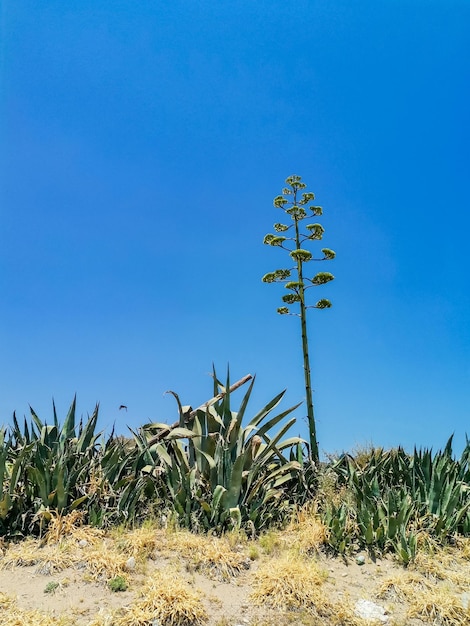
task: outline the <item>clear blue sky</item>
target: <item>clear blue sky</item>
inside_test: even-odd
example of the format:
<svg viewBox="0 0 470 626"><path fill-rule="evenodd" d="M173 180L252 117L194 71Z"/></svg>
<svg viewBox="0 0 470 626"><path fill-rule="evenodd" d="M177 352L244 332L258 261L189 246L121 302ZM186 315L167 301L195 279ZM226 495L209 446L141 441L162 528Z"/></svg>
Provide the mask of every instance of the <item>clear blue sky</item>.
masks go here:
<svg viewBox="0 0 470 626"><path fill-rule="evenodd" d="M363 444L442 447L453 431L459 449L470 432L470 289L469 214L470 78L470 3L466 0L290 0L142 0L2 0L0 276L0 423L28 413L30 403L42 418L51 419L52 396L63 418L76 391L79 412L85 416L100 402L102 427L109 430L115 421L120 431L151 421L175 421L175 401L163 392L171 388L194 407L211 397L211 362L223 377L229 362L233 380L256 372L253 412L286 387L285 408L304 399L299 320L276 315L284 288L261 283L262 275L285 264L284 252L262 245L262 238L281 217L271 203L289 174L300 174L324 209L325 245L337 251L337 259L325 266L337 279L313 295L332 299L333 309L311 312L309 323L320 450L331 453ZM297 410L297 432L306 436L303 408Z"/></svg>

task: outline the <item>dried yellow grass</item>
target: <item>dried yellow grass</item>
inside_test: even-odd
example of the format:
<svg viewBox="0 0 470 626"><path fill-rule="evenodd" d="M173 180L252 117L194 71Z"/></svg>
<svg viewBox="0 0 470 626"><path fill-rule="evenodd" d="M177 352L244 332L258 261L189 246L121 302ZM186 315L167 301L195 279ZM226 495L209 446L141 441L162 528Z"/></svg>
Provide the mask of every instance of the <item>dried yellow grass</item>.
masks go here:
<svg viewBox="0 0 470 626"><path fill-rule="evenodd" d="M461 588L454 585L444 584L437 581L433 581L417 573L408 572L401 576L390 578L383 582L378 592L378 597L399 600L408 604L407 614L408 618L418 618L430 623L446 626L468 626L470 622L470 609L463 606ZM468 590L468 578L466 584Z"/></svg>
<svg viewBox="0 0 470 626"><path fill-rule="evenodd" d="M298 615L304 614L309 616L309 623L322 624L330 626L357 626L364 625L365 621L356 616L348 599L339 598L332 603L327 599L323 585L327 577L327 573L321 569L317 563L311 560L296 558L285 555L279 559L267 563L256 572L253 578L253 590L250 597L254 604L261 606L267 605L285 613L294 612Z"/></svg>
<svg viewBox="0 0 470 626"><path fill-rule="evenodd" d="M44 537L46 544L53 544L58 543L65 539L71 539L78 542L83 540L90 544L96 544L103 540L105 533L103 530L87 526L83 524L85 515L84 511L73 511L66 515L62 515L51 512L51 517Z"/></svg>
<svg viewBox="0 0 470 626"><path fill-rule="evenodd" d="M415 617L445 626L468 626L470 623L470 608L464 608L461 598L453 593L453 590L447 586L442 586L434 589L427 594L419 594L410 599L410 608L408 612L409 617Z"/></svg>
<svg viewBox="0 0 470 626"><path fill-rule="evenodd" d="M166 532L160 529L143 526L143 527L125 531L125 533L111 533L111 537L115 540L117 547L122 551L136 558L148 558L152 556L157 549L163 548L167 545Z"/></svg>
<svg viewBox="0 0 470 626"><path fill-rule="evenodd" d="M278 560L268 562L255 573L253 579L253 591L250 598L257 604L262 605L266 603L276 608L283 609L308 609L316 606L321 595L320 590L327 576L325 572L321 570L314 561L303 561L285 556Z"/></svg>
<svg viewBox="0 0 470 626"><path fill-rule="evenodd" d="M91 622L88 626L148 626L154 623L158 623L162 626L202 626L207 620L207 615L198 593L188 588L188 583L181 578L175 573L169 570L163 570L154 574L140 590L138 600L132 604L107 615L100 616Z"/></svg>
<svg viewBox="0 0 470 626"><path fill-rule="evenodd" d="M283 537L284 543L292 549L296 550L302 554L315 554L319 552L322 546L326 543L328 530L319 518L314 507L308 506L298 511L291 522L283 533Z"/></svg>
<svg viewBox="0 0 470 626"><path fill-rule="evenodd" d="M421 573L425 576L440 580L452 582L455 586L468 588L470 577L470 560L466 557L465 550L466 546L464 543L462 550L454 547L450 548L440 548L431 552L427 551L419 551L411 568Z"/></svg>
<svg viewBox="0 0 470 626"><path fill-rule="evenodd" d="M125 575L126 569L126 563L129 557L115 549L114 545L105 543L100 546L94 546L84 550L79 560L77 559L76 563L84 567L91 575L94 580L108 580L119 575Z"/></svg>
<svg viewBox="0 0 470 626"><path fill-rule="evenodd" d="M25 610L18 607L15 599L8 595L0 592L0 608L1 622L2 626L26 626L30 625L39 626L73 626L74 622L69 618L62 616L57 617L47 613L35 610Z"/></svg>
<svg viewBox="0 0 470 626"><path fill-rule="evenodd" d="M10 544L0 562L0 569L7 569L18 566L37 566L37 572L48 574L60 571L74 565L76 561L72 546L63 544L48 545L44 545L38 540L29 538L17 544Z"/></svg>
<svg viewBox="0 0 470 626"><path fill-rule="evenodd" d="M456 540L456 547L459 551L461 558L464 560L470 561L470 537L458 537Z"/></svg>
<svg viewBox="0 0 470 626"><path fill-rule="evenodd" d="M426 579L418 573L406 572L402 575L389 577L381 583L376 594L378 598L385 599L389 599L402 601L408 601L409 598L416 594L428 593L433 588L433 583Z"/></svg>
<svg viewBox="0 0 470 626"><path fill-rule="evenodd" d="M111 540L101 540L100 544L96 542L81 548L73 536L68 538L61 538L58 543L43 543L39 540L29 538L17 544L11 544L8 548L0 561L0 569L7 569L19 566L36 566L36 573L51 574L69 568L80 568L89 573L94 580L106 580L125 573L127 560L131 555L126 555L117 549Z"/></svg>
<svg viewBox="0 0 470 626"><path fill-rule="evenodd" d="M168 546L179 553L197 570L202 572L210 578L223 581L227 581L250 567L250 560L242 551L233 549L230 545L229 539L225 537L218 538L192 534L186 531L179 531L168 536Z"/></svg>

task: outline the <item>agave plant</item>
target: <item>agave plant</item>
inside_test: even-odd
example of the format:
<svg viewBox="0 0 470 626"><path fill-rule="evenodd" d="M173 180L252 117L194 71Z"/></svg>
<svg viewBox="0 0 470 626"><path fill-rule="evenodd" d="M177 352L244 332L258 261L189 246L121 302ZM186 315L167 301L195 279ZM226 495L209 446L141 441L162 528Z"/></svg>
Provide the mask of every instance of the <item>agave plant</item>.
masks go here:
<svg viewBox="0 0 470 626"><path fill-rule="evenodd" d="M153 477L156 482L165 486L169 499L180 524L190 528L214 529L220 532L227 528L245 526L255 531L275 521L279 521L292 504L287 488L302 470L302 464L295 458L295 450L303 441L297 437L283 438L295 422L295 418L286 419L299 404L272 416L286 392L281 392L249 420L245 420L249 401L255 380L252 379L237 411L232 411L229 374L225 386L219 381L214 370L214 394L218 401L194 411L182 405L177 394L173 393L178 404L180 418L177 427L170 429L164 424L154 423L143 426L139 433L133 433L142 451L140 457L148 462L142 468L142 473ZM279 429L275 434L271 434L276 425Z"/></svg>
<svg viewBox="0 0 470 626"><path fill-rule="evenodd" d="M457 534L470 535L470 440L467 444L459 460L452 458L452 436L443 450L433 455L431 449L415 450L411 456L401 448L385 452L381 449L373 450L369 456L359 462L349 455L344 455L332 466L342 484L347 485L352 501L345 506L348 510L342 511L342 519L355 519L355 530L349 531L347 544L356 543L373 551L393 550L405 564L415 557L417 542L417 531L426 532L436 540L444 543ZM338 539L338 526L330 504L326 503L323 510L323 517L330 529L330 543L336 550L340 545L343 551L347 548Z"/></svg>
<svg viewBox="0 0 470 626"><path fill-rule="evenodd" d="M100 489L96 484L96 476L100 476L101 460L101 435L96 433L98 406L86 422L76 423L76 398L74 398L63 424L59 423L54 403L52 425L42 421L31 407L31 422L25 419L22 429L14 413L12 426L0 432L0 485L4 485L0 506L0 516L4 534L25 533L43 525L51 516L51 510L60 514L69 512L79 507L91 506L100 495Z"/></svg>

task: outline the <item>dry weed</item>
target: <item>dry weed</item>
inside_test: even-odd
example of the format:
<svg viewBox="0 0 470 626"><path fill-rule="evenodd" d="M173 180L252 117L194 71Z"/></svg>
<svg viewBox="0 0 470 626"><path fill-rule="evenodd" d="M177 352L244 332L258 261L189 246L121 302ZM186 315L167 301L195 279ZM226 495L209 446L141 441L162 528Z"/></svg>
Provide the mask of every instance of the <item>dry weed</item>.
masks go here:
<svg viewBox="0 0 470 626"><path fill-rule="evenodd" d="M407 614L411 617L416 617L430 622L434 624L439 624L443 626L468 626L470 623L470 608L464 608L463 604L460 597L456 596L452 589L447 586L437 587L427 594L416 595L410 599L410 608Z"/></svg>
<svg viewBox="0 0 470 626"><path fill-rule="evenodd" d="M57 617L37 610L25 610L18 607L16 601L8 595L0 592L0 606L1 622L2 626L22 626L26 625L43 626L73 626L74 622L69 618L62 616Z"/></svg>
<svg viewBox="0 0 470 626"><path fill-rule="evenodd" d="M80 559L77 563L89 572L94 580L108 580L120 575L125 574L126 570L127 557L116 549L114 545L103 543L101 546L93 547L84 551Z"/></svg>
<svg viewBox="0 0 470 626"><path fill-rule="evenodd" d="M276 608L283 609L304 609L315 608L321 595L319 591L327 576L325 572L321 571L315 562L303 562L298 559L293 559L285 556L279 560L268 562L255 573L253 579L253 591L250 598L257 604L262 605L266 603Z"/></svg>
<svg viewBox="0 0 470 626"><path fill-rule="evenodd" d="M218 538L192 534L185 531L180 531L168 536L168 545L188 560L190 565L210 578L223 581L227 581L250 567L250 560L243 552L233 549L228 538Z"/></svg>
<svg viewBox="0 0 470 626"><path fill-rule="evenodd" d="M294 518L283 533L283 539L286 545L302 554L310 555L319 553L322 545L326 544L327 538L327 529L324 524L320 520L315 507L309 506L302 509L297 512Z"/></svg>
<svg viewBox="0 0 470 626"><path fill-rule="evenodd" d="M0 562L0 568L7 569L18 566L36 566L39 573L49 574L60 571L74 565L76 561L76 557L74 556L72 546L66 544L44 545L37 539L28 538L17 544L11 544L8 548Z"/></svg>
<svg viewBox="0 0 470 626"><path fill-rule="evenodd" d="M450 548L438 548L431 551L419 551L411 568L423 574L424 576L438 580L449 581L459 588L468 588L470 577L470 562L465 556L465 544L462 550L454 547Z"/></svg>
<svg viewBox="0 0 470 626"><path fill-rule="evenodd" d="M109 615L103 615L92 621L89 626L147 626L151 624L159 624L163 626L200 626L207 621L207 615L198 594L189 589L187 583L173 572L167 570L155 573L140 590L138 600L132 604L116 611Z"/></svg>
<svg viewBox="0 0 470 626"><path fill-rule="evenodd" d="M80 547L74 537L61 538L59 542L42 544L40 540L28 538L17 544L11 544L0 561L0 568L5 569L20 566L36 566L36 573L51 574L71 567L80 568L89 572L94 580L107 580L125 572L128 557L118 550L113 542L109 540L101 541L100 545L96 541L84 547Z"/></svg>
<svg viewBox="0 0 470 626"><path fill-rule="evenodd" d="M363 620L357 617L347 599L336 599L333 603L327 599L323 585L327 577L327 573L320 569L317 563L311 560L295 559L287 555L278 560L267 563L254 574L253 581L253 591L250 597L254 603L261 606L267 604L274 608L284 612L294 614L298 623L321 624L332 626L358 626L364 624ZM301 615L305 616L299 621Z"/></svg>
<svg viewBox="0 0 470 626"><path fill-rule="evenodd" d="M122 534L117 534L111 533L111 536L116 542L117 547L122 551L137 558L148 558L152 556L156 550L166 546L167 542L166 537L166 532L160 529L145 526L127 531Z"/></svg>
<svg viewBox="0 0 470 626"><path fill-rule="evenodd" d="M470 609L464 607L459 589L455 585L443 584L436 580L432 581L415 572L408 572L404 575L387 579L381 586L377 595L381 598L387 598L397 601L406 602L408 606L407 614L409 618L419 618L427 623L438 624L444 626L468 626L470 622Z"/></svg>
<svg viewBox="0 0 470 626"><path fill-rule="evenodd" d="M44 538L46 544L54 544L59 543L65 540L72 540L76 542L85 541L89 544L95 545L103 540L105 533L103 530L91 527L83 524L85 513L82 511L73 511L66 515L62 515L51 512L51 519L48 525Z"/></svg>

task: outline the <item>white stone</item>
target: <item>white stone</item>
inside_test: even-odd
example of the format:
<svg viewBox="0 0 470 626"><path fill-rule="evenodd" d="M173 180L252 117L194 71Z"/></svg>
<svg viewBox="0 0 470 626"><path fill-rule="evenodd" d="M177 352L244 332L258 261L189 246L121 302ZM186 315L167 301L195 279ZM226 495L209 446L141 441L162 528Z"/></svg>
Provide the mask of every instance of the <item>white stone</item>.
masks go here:
<svg viewBox="0 0 470 626"><path fill-rule="evenodd" d="M384 623L388 621L388 617L384 608L370 601L366 600L359 600L355 605L355 613L360 617L367 620L379 620Z"/></svg>
<svg viewBox="0 0 470 626"><path fill-rule="evenodd" d="M126 565L125 566L126 570L130 571L134 570L136 565L136 561L134 557L132 556L126 561Z"/></svg>

